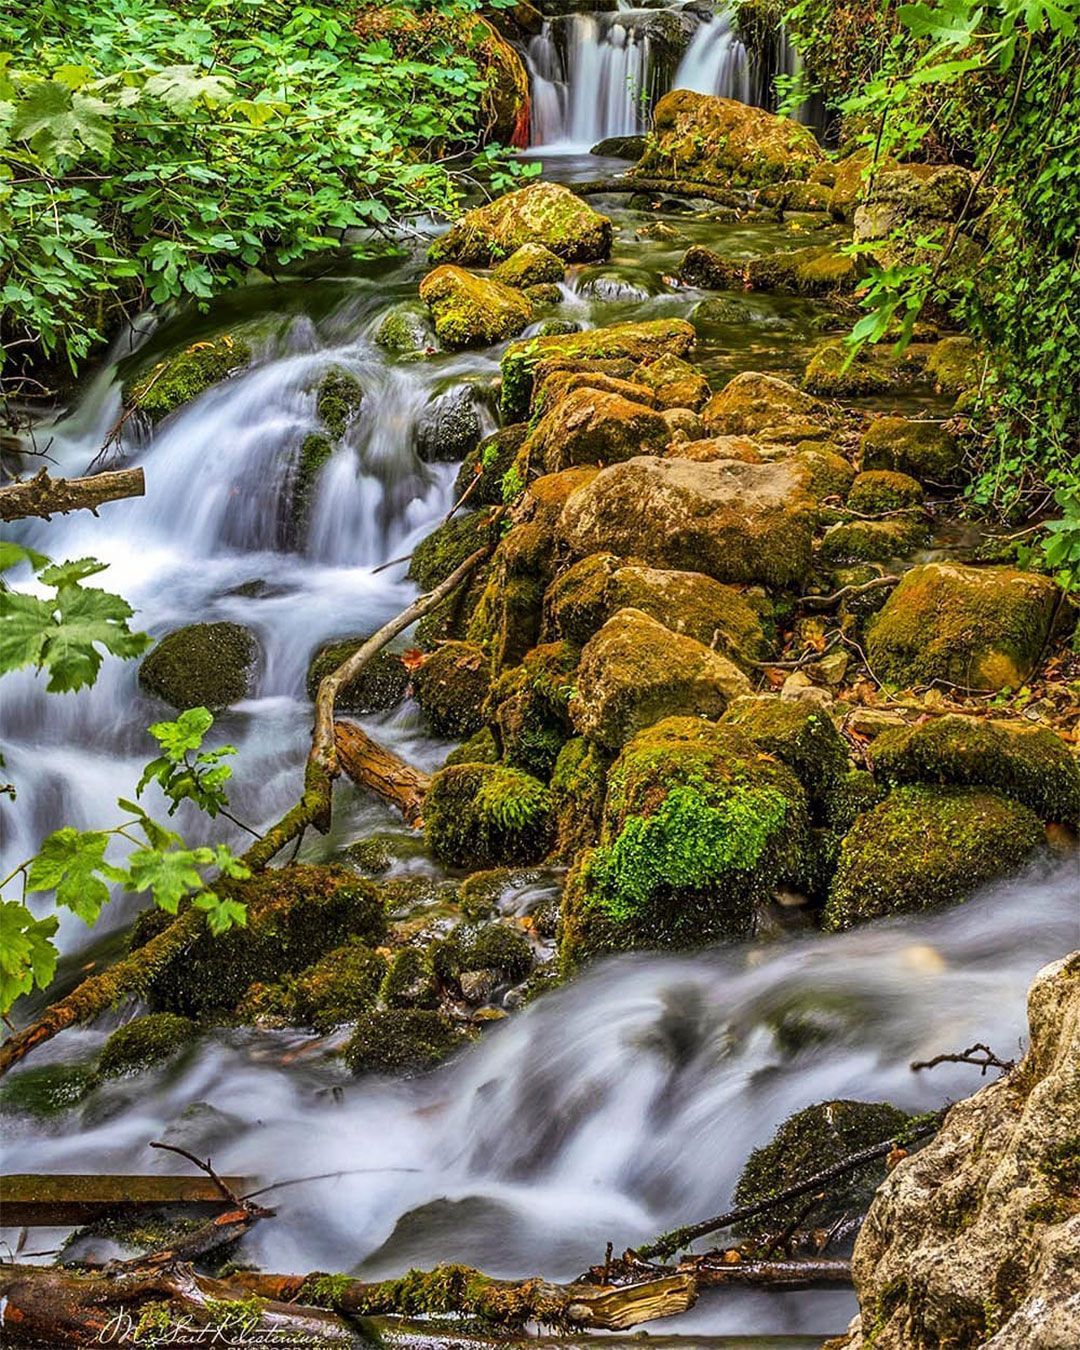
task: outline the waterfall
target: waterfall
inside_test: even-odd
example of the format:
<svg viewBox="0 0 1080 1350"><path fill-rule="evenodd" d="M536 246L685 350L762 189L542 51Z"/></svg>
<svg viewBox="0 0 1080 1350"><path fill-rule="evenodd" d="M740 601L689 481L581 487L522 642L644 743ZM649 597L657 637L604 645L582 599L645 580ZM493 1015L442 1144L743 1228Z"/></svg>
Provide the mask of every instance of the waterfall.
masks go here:
<svg viewBox="0 0 1080 1350"><path fill-rule="evenodd" d="M732 16L727 10L721 10L714 18L700 27L677 69L673 87L730 98L746 103L754 102L752 95L751 58L735 28Z"/></svg>

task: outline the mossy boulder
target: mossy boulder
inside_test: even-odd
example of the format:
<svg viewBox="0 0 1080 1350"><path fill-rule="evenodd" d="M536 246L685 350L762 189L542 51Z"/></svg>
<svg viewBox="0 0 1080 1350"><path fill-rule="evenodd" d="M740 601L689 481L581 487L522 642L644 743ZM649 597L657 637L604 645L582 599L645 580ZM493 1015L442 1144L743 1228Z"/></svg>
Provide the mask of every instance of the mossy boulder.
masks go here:
<svg viewBox="0 0 1080 1350"><path fill-rule="evenodd" d="M806 469L790 460L760 465L731 461L705 463L642 456L605 468L569 498L558 522L558 536L575 558L605 550L641 560L654 567L699 571L723 582L756 584L800 588L809 570L812 539L817 517L817 502L808 492Z"/></svg>
<svg viewBox="0 0 1080 1350"><path fill-rule="evenodd" d="M334 367L321 378L316 395L316 412L322 424L330 436L336 440L343 436L349 425L359 412L363 401L363 389L357 377L343 368Z"/></svg>
<svg viewBox="0 0 1080 1350"><path fill-rule="evenodd" d="M245 881L228 881L228 897L247 905L247 926L235 927L219 937L204 932L147 976L147 999L153 1009L197 1018L230 1014L253 983L275 983L287 974L299 973L354 936L372 944L384 937L386 921L377 886L343 867L294 865L265 872Z"/></svg>
<svg viewBox="0 0 1080 1350"><path fill-rule="evenodd" d="M978 386L982 364L982 355L973 339L961 336L952 336L941 339L931 350L926 363L926 373L933 380L936 390L941 393L958 396Z"/></svg>
<svg viewBox="0 0 1080 1350"><path fill-rule="evenodd" d="M711 394L707 379L696 367L671 353L666 353L655 360L639 367L635 374L635 380L651 390L661 409L687 408L698 411L705 406Z"/></svg>
<svg viewBox="0 0 1080 1350"><path fill-rule="evenodd" d="M295 537L302 538L306 530L317 491L319 476L334 454L335 445L329 436L321 432L311 432L301 441L293 478L290 508Z"/></svg>
<svg viewBox="0 0 1080 1350"><path fill-rule="evenodd" d="M507 923L494 922L481 925L459 925L448 938L437 946L434 953L434 969L444 983L460 984L463 974L490 970L499 984L517 983L528 975L534 964L534 957L528 940L520 929Z"/></svg>
<svg viewBox="0 0 1080 1350"><path fill-rule="evenodd" d="M559 753L552 771L550 784L552 807L556 824L555 856L568 861L584 848L592 844L599 833L606 781L606 758L595 743L582 737L575 737L565 743Z"/></svg>
<svg viewBox="0 0 1080 1350"><path fill-rule="evenodd" d="M880 678L905 687L940 682L977 690L1018 689L1031 673L1046 642L1057 603L1058 587L1047 577L1003 567L974 568L952 563L932 563L910 569L868 627L867 654L871 667Z"/></svg>
<svg viewBox="0 0 1080 1350"><path fill-rule="evenodd" d="M674 439L666 452L667 457L689 460L700 463L732 459L746 463L757 464L765 462L765 456L759 443L747 436L722 435Z"/></svg>
<svg viewBox="0 0 1080 1350"><path fill-rule="evenodd" d="M425 591L432 590L445 580L468 558L477 550L491 542L488 512L461 512L441 524L414 548L408 574Z"/></svg>
<svg viewBox="0 0 1080 1350"><path fill-rule="evenodd" d="M825 412L823 406L814 398L777 376L749 371L738 374L708 401L701 412L704 423L710 435L754 435L772 428L782 430L786 427L792 428L792 439L798 440L815 433Z"/></svg>
<svg viewBox="0 0 1080 1350"><path fill-rule="evenodd" d="M852 768L842 776L832 779L823 798L823 815L825 823L838 837L842 837L851 828L858 816L881 803L888 794L890 788L867 770Z"/></svg>
<svg viewBox="0 0 1080 1350"><path fill-rule="evenodd" d="M581 647L616 612L627 607L642 611L674 632L687 636L722 653L738 665L757 660L765 654L767 645L759 614L740 592L698 572L667 570L621 560L612 553L596 553L580 560L556 579L545 596L545 620L552 630Z"/></svg>
<svg viewBox="0 0 1080 1350"><path fill-rule="evenodd" d="M981 884L1016 871L1044 841L1044 830L1037 816L1026 806L983 788L911 786L897 788L879 805L859 816L845 837L823 915L824 928L834 931L886 916L935 909L967 899Z"/></svg>
<svg viewBox="0 0 1080 1350"><path fill-rule="evenodd" d="M799 780L812 800L820 800L852 768L847 745L827 711L805 701L784 699L773 694L737 699L721 718L724 724L732 725L763 750L788 766Z"/></svg>
<svg viewBox="0 0 1080 1350"><path fill-rule="evenodd" d="M598 848L581 856L564 889L560 949L564 968L603 952L638 948L693 947L753 933L756 909L782 880L799 874L808 837L804 789L786 766L764 753L735 728L695 718L672 717L636 734L625 746L609 772L602 831Z"/></svg>
<svg viewBox="0 0 1080 1350"><path fill-rule="evenodd" d="M400 356L413 357L423 355L429 348L434 349L435 338L426 307L413 302L404 302L393 307L386 312L375 331L374 340L381 347Z"/></svg>
<svg viewBox="0 0 1080 1350"><path fill-rule="evenodd" d="M682 319L658 319L648 321L623 323L587 331L530 338L511 343L501 361L503 421L512 422L528 416L532 396L534 372L541 362L555 360L590 363L607 360L621 360L627 362L627 374L633 366L668 353L681 357L688 353L695 341L694 328Z"/></svg>
<svg viewBox="0 0 1080 1350"><path fill-rule="evenodd" d="M469 503L476 507L487 505L497 506L503 503L503 478L514 463L528 433L528 424L518 423L498 430L467 454L462 464L454 484L454 499L458 500L478 476L481 481L470 490Z"/></svg>
<svg viewBox="0 0 1080 1350"><path fill-rule="evenodd" d="M582 262L607 259L612 241L612 223L564 186L542 181L514 191L467 212L428 250L431 262L454 262L469 266L485 266L507 259L525 244L540 244L566 262Z"/></svg>
<svg viewBox="0 0 1080 1350"><path fill-rule="evenodd" d="M248 990L238 1009L239 1019L266 1026L308 1026L324 1034L353 1021L376 1004L387 970L386 958L355 938L351 939L302 971L271 984L255 983Z"/></svg>
<svg viewBox="0 0 1080 1350"><path fill-rule="evenodd" d="M820 345L813 353L806 367L802 386L809 394L832 399L845 399L886 392L892 388L902 370L888 353L883 353L875 349L861 348L855 352L842 341L829 341Z"/></svg>
<svg viewBox="0 0 1080 1350"><path fill-rule="evenodd" d="M860 473L854 481L848 495L847 505L851 510L870 515L886 513L921 505L924 495L922 487L916 479L905 473L884 469L871 469Z"/></svg>
<svg viewBox="0 0 1080 1350"><path fill-rule="evenodd" d="M540 243L530 242L520 246L507 258L496 266L492 274L495 279L506 285L521 289L547 283L560 283L565 277L566 265L562 258Z"/></svg>
<svg viewBox="0 0 1080 1350"><path fill-rule="evenodd" d="M426 410L417 429L417 453L424 462L454 462L462 460L479 446L482 436L482 426L473 388L466 384L459 384L436 397Z"/></svg>
<svg viewBox="0 0 1080 1350"><path fill-rule="evenodd" d="M889 727L872 741L866 750L876 777L890 784L924 783L988 787L1026 805L1043 820L1076 826L1080 821L1080 763L1062 740L1047 728L952 714L912 726Z"/></svg>
<svg viewBox="0 0 1080 1350"><path fill-rule="evenodd" d="M893 470L908 474L919 480L939 484L955 484L962 476L963 450L954 437L938 423L930 421L918 421L897 417L881 417L872 422L861 438L860 447L863 468Z"/></svg>
<svg viewBox="0 0 1080 1350"><path fill-rule="evenodd" d="M806 296L821 297L852 292L860 279L861 271L857 259L832 243L790 251L782 251L751 259L747 265L748 278L753 289L792 293Z"/></svg>
<svg viewBox="0 0 1080 1350"><path fill-rule="evenodd" d="M653 125L641 159L630 175L651 179L660 178L736 187L760 187L783 180L804 179L825 157L809 127L734 100L677 89L661 98L653 111Z"/></svg>
<svg viewBox="0 0 1080 1350"><path fill-rule="evenodd" d="M186 1017L170 1013L151 1013L134 1019L112 1033L103 1046L96 1069L102 1078L116 1078L136 1075L170 1058L197 1037L198 1029L193 1021Z"/></svg>
<svg viewBox="0 0 1080 1350"><path fill-rule="evenodd" d="M747 677L727 659L693 638L676 634L639 609L622 609L604 624L584 647L569 712L576 730L609 751L616 751L636 732L665 717L682 716L718 717L732 699L750 692Z"/></svg>
<svg viewBox="0 0 1080 1350"><path fill-rule="evenodd" d="M533 305L521 292L496 281L479 277L459 267L444 265L429 273L420 284L420 295L431 312L436 334L441 344L450 350L489 346L520 333L533 319Z"/></svg>
<svg viewBox="0 0 1080 1350"><path fill-rule="evenodd" d="M426 656L422 665L413 673L412 682L414 694L430 730L436 735L455 738L466 738L479 731L483 724L482 710L490 688L490 667L484 651L476 644L464 642L446 642Z"/></svg>
<svg viewBox="0 0 1080 1350"><path fill-rule="evenodd" d="M756 1204L841 1162L861 1150L902 1136L912 1118L889 1104L844 1100L835 1100L812 1105L792 1115L781 1124L770 1142L752 1151L737 1184L732 1203L738 1207ZM807 1220L815 1227L827 1228L844 1217L864 1213L885 1174L884 1160L879 1158L828 1184L826 1197ZM798 1219L807 1204L806 1196L778 1203L739 1224L739 1234L764 1239Z"/></svg>
<svg viewBox="0 0 1080 1350"><path fill-rule="evenodd" d="M620 378L599 367L605 363L594 365L584 362L544 360L537 365L534 377L530 419L533 425L576 390L590 390L620 397L625 401L659 411L659 400L647 386L632 380Z"/></svg>
<svg viewBox="0 0 1080 1350"><path fill-rule="evenodd" d="M432 1008L437 1005L439 994L438 981L434 968L430 951L419 947L404 947L395 952L388 967L380 992L380 999L389 1008L413 1007L418 1008Z"/></svg>
<svg viewBox="0 0 1080 1350"><path fill-rule="evenodd" d="M643 135L608 136L591 147L589 153L596 156L634 160L638 160L644 151L645 139Z"/></svg>
<svg viewBox="0 0 1080 1350"><path fill-rule="evenodd" d="M492 689L487 714L497 731L505 762L544 781L549 778L562 745L572 733L567 708L581 651L567 641L542 644L526 654L520 666L504 671Z"/></svg>
<svg viewBox="0 0 1080 1350"><path fill-rule="evenodd" d="M88 1064L46 1064L18 1067L16 1072L7 1074L0 1084L0 1115L22 1114L45 1119L64 1113L79 1104L98 1083L94 1068Z"/></svg>
<svg viewBox="0 0 1080 1350"><path fill-rule="evenodd" d="M794 458L807 469L809 480L809 489L815 497L823 501L830 498L845 498L856 477L856 471L846 458L827 442L803 441L798 443Z"/></svg>
<svg viewBox="0 0 1080 1350"><path fill-rule="evenodd" d="M550 793L543 783L529 775L502 765L463 764L444 768L434 776L425 799L425 836L436 858L448 864L473 869L504 864L539 862L549 853L553 837Z"/></svg>
<svg viewBox="0 0 1080 1350"><path fill-rule="evenodd" d="M207 342L199 342L157 364L144 374L125 382L121 393L125 407L135 407L152 423L157 423L216 384L220 383L236 370L250 364L253 352L246 341L226 334Z"/></svg>
<svg viewBox="0 0 1080 1350"><path fill-rule="evenodd" d="M856 520L838 523L827 530L822 539L818 551L819 560L830 565L841 565L865 562L882 562L896 558L905 558L926 544L928 536L927 522L920 512L902 517L882 520Z"/></svg>
<svg viewBox="0 0 1080 1350"><path fill-rule="evenodd" d="M541 418L529 438L528 451L534 462L547 473L556 473L570 467L621 462L641 453L661 454L670 440L670 429L658 412L620 396L587 388L577 388L557 402Z"/></svg>
<svg viewBox="0 0 1080 1350"><path fill-rule="evenodd" d="M444 766L475 763L490 764L497 763L501 757L500 750L490 726L483 726L460 745L448 754L444 762Z"/></svg>
<svg viewBox="0 0 1080 1350"><path fill-rule="evenodd" d="M339 689L335 702L336 711L352 714L362 714L387 710L398 705L404 699L410 679L399 655L385 650L378 653L350 680ZM318 648L309 665L306 680L306 691L309 699L315 700L320 682L335 670L365 643L367 636L356 636L333 641Z"/></svg>
<svg viewBox="0 0 1080 1350"><path fill-rule="evenodd" d="M343 1053L345 1063L353 1074L409 1075L433 1068L467 1043L468 1036L439 1011L412 1007L378 1009L362 1015Z"/></svg>
<svg viewBox="0 0 1080 1350"><path fill-rule="evenodd" d="M161 638L140 664L138 674L140 685L176 709L184 710L201 706L217 712L246 697L252 690L260 649L254 633L244 626L230 622L191 624Z"/></svg>

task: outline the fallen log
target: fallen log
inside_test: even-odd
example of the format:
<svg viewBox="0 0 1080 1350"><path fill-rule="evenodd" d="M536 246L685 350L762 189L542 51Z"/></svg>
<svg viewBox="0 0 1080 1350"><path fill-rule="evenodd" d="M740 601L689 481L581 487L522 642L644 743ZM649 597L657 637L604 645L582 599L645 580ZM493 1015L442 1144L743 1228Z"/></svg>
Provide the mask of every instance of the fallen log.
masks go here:
<svg viewBox="0 0 1080 1350"><path fill-rule="evenodd" d="M51 478L44 467L33 478L0 487L0 520L5 522L31 517L49 518L54 514L65 514L77 510L88 509L96 514L98 507L109 501L145 495L144 469L138 467L102 473L88 477L71 479Z"/></svg>
<svg viewBox="0 0 1080 1350"><path fill-rule="evenodd" d="M657 193L682 199L702 198L738 210L745 210L754 206L756 196L753 192L721 188L709 184L651 178L611 178L566 184L575 195L622 195L638 193Z"/></svg>
<svg viewBox="0 0 1080 1350"><path fill-rule="evenodd" d="M851 1260L840 1259L776 1260L726 1262L713 1258L707 1257L680 1264L679 1269L693 1274L700 1289L733 1286L767 1287L771 1289L801 1289L852 1284Z"/></svg>
<svg viewBox="0 0 1080 1350"><path fill-rule="evenodd" d="M182 1206L215 1213L228 1203L217 1185L210 1178L168 1175L12 1174L0 1176L0 1207L5 1225L24 1227L81 1225L122 1210L128 1213ZM249 1177L222 1178L233 1189L242 1193L255 1184Z"/></svg>
<svg viewBox="0 0 1080 1350"><path fill-rule="evenodd" d="M337 760L347 776L359 787L373 792L399 811L407 825L417 828L422 824L423 801L431 781L430 775L419 770L391 751L381 746L353 722L339 720L334 722L334 741Z"/></svg>

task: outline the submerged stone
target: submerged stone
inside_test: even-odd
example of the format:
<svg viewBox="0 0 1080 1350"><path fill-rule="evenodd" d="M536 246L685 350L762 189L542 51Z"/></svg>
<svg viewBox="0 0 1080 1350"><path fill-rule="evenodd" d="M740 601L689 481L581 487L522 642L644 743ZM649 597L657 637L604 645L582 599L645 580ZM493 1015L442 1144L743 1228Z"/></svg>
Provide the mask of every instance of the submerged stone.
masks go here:
<svg viewBox="0 0 1080 1350"><path fill-rule="evenodd" d="M260 649L253 631L231 621L188 625L161 638L140 664L138 678L143 687L175 708L182 710L203 706L215 713L246 697L251 691Z"/></svg>
<svg viewBox="0 0 1080 1350"><path fill-rule="evenodd" d="M102 1078L116 1078L136 1075L168 1059L198 1036L198 1028L189 1018L169 1013L151 1013L134 1019L112 1033L106 1041L98 1061L98 1072Z"/></svg>
<svg viewBox="0 0 1080 1350"><path fill-rule="evenodd" d="M343 1054L346 1065L355 1075L368 1074L398 1075L416 1073L431 1069L465 1044L469 1038L440 1012L421 1008L388 1008L369 1012L361 1016Z"/></svg>

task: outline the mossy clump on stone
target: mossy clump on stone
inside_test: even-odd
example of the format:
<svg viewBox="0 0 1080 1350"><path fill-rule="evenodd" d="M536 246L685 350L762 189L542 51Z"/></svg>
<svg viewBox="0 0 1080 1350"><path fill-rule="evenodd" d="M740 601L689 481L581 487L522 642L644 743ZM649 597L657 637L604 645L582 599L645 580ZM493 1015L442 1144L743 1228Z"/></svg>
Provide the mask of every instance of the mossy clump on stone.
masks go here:
<svg viewBox="0 0 1080 1350"><path fill-rule="evenodd" d="M250 694L259 652L258 640L250 629L231 621L194 624L175 630L159 640L140 664L138 678L143 687L175 708L183 710L202 706L216 713Z"/></svg>
<svg viewBox="0 0 1080 1350"><path fill-rule="evenodd" d="M851 348L839 341L828 341L816 350L807 365L803 381L804 390L814 395L831 398L851 398L888 391L896 377L896 371L877 353L860 349L853 357Z"/></svg>
<svg viewBox="0 0 1080 1350"><path fill-rule="evenodd" d="M559 183L539 182L504 195L466 213L428 250L431 262L455 262L467 266L486 266L509 258L525 244L541 244L565 262L604 260L611 250L612 222L592 209L587 202Z"/></svg>
<svg viewBox="0 0 1080 1350"><path fill-rule="evenodd" d="M210 341L197 343L156 365L144 375L125 383L122 392L124 406L134 406L153 423L159 422L179 407L191 401L214 385L226 379L231 372L250 363L253 355L249 344L242 339L224 335Z"/></svg>
<svg viewBox="0 0 1080 1350"><path fill-rule="evenodd" d="M293 482L291 505L292 517L295 528L302 535L308 523L320 473L332 457L335 449L333 441L321 432L313 432L306 435L300 446Z"/></svg>
<svg viewBox="0 0 1080 1350"><path fill-rule="evenodd" d="M550 784L552 803L556 824L556 839L555 852L559 858L569 860L595 840L600 828L606 782L606 765L604 755L594 743L582 737L576 737L563 744L553 767Z"/></svg>
<svg viewBox="0 0 1080 1350"><path fill-rule="evenodd" d="M293 865L266 871L245 881L228 881L228 897L247 905L246 926L236 926L218 937L204 931L182 950L172 955L147 977L147 998L153 1009L198 1018L232 1013L253 983L273 983L303 970L354 936L368 943L376 943L385 935L386 921L378 887L343 866Z"/></svg>
<svg viewBox="0 0 1080 1350"><path fill-rule="evenodd" d="M422 540L413 551L408 575L425 591L432 590L451 575L468 557L491 541L488 520L489 513L465 512L456 515L440 525Z"/></svg>
<svg viewBox="0 0 1080 1350"><path fill-rule="evenodd" d="M437 1005L439 996L438 981L430 952L423 947L407 946L395 952L388 966L380 991L380 1000L389 1008L432 1008Z"/></svg>
<svg viewBox="0 0 1080 1350"><path fill-rule="evenodd" d="M410 680L399 654L383 650L379 652L350 680L339 689L335 701L335 711L353 714L362 714L387 710L398 705L404 697ZM366 635L334 641L319 648L310 662L306 679L307 698L315 700L321 680L333 672L360 648L366 640Z"/></svg>
<svg viewBox="0 0 1080 1350"><path fill-rule="evenodd" d="M102 1078L116 1078L135 1075L169 1058L197 1036L198 1030L194 1022L186 1017L165 1012L148 1014L136 1018L113 1032L106 1041L98 1061L98 1072Z"/></svg>
<svg viewBox="0 0 1080 1350"><path fill-rule="evenodd" d="M747 269L753 289L788 292L809 296L835 295L852 291L860 279L861 270L857 259L833 244L811 246L793 251L783 251L750 260ZM812 184L824 197L826 191Z"/></svg>
<svg viewBox="0 0 1080 1350"><path fill-rule="evenodd" d="M932 719L924 723L885 730L870 743L867 752L876 777L891 784L924 783L988 787L1031 808L1042 820L1072 825L1080 824L1080 763L1063 741L1048 728L953 715Z"/></svg>
<svg viewBox="0 0 1080 1350"><path fill-rule="evenodd" d="M770 1142L752 1151L737 1184L732 1203L738 1207L758 1203L841 1162L862 1149L901 1137L912 1118L890 1104L835 1100L813 1105L792 1115L780 1125ZM846 1215L856 1216L865 1211L885 1174L884 1160L879 1158L828 1184L826 1197L807 1219L812 1226L826 1228ZM807 1204L805 1196L780 1202L741 1222L738 1230L742 1235L765 1238L797 1219Z"/></svg>
<svg viewBox="0 0 1080 1350"><path fill-rule="evenodd" d="M661 409L688 408L698 412L711 397L708 381L699 369L672 353L666 353L653 361L643 365L635 372L635 380L648 388L654 395Z"/></svg>
<svg viewBox="0 0 1080 1350"><path fill-rule="evenodd" d="M826 824L841 836L851 828L858 816L878 805L888 794L888 788L865 769L850 768L847 772L830 783L823 797L823 813Z"/></svg>
<svg viewBox="0 0 1080 1350"><path fill-rule="evenodd" d="M924 494L920 483L908 474L886 469L869 469L860 473L854 481L848 494L847 504L850 509L865 514L874 515L919 506L923 500Z"/></svg>
<svg viewBox="0 0 1080 1350"><path fill-rule="evenodd" d="M470 507L503 505L503 478L517 457L528 432L527 423L518 423L496 431L466 455L454 483L454 496L456 501L468 490ZM479 482L472 486L478 477Z"/></svg>
<svg viewBox="0 0 1080 1350"><path fill-rule="evenodd" d="M426 656L421 666L414 671L412 679L414 695L430 730L436 735L455 738L471 737L483 726L483 709L490 687L490 667L484 651L476 643L446 642Z"/></svg>
<svg viewBox="0 0 1080 1350"><path fill-rule="evenodd" d="M770 895L777 884L798 875L803 865L807 826L806 796L791 769L765 754L736 728L689 717L672 717L642 731L627 744L609 772L600 847L582 856L564 887L560 956L565 966L604 951L662 947L695 947L726 937L744 937L753 932L756 906Z"/></svg>
<svg viewBox="0 0 1080 1350"><path fill-rule="evenodd" d="M851 767L848 747L829 714L821 708L801 700L787 700L773 694L738 699L726 712L722 721L738 728L741 733L767 753L774 756L792 770L812 799L820 799L834 784L848 773Z"/></svg>
<svg viewBox="0 0 1080 1350"><path fill-rule="evenodd" d="M534 964L532 949L527 939L520 929L506 923L494 922L479 926L461 925L434 951L434 968L440 979L447 983L459 981L462 974L481 971L493 971L501 983L517 983L528 975Z"/></svg>
<svg viewBox="0 0 1080 1350"><path fill-rule="evenodd" d="M539 862L548 854L554 838L550 794L546 786L534 777L503 765L464 764L446 767L434 776L425 799L425 835L435 856L447 864L471 869L502 864Z"/></svg>
<svg viewBox="0 0 1080 1350"><path fill-rule="evenodd" d="M387 311L375 332L375 340L378 345L401 356L414 356L421 355L434 344L434 337L425 307L412 302L404 302Z"/></svg>
<svg viewBox="0 0 1080 1350"><path fill-rule="evenodd" d="M881 417L874 420L862 435L860 445L863 470L885 469L904 473L922 482L947 485L956 483L962 479L963 450L953 435L937 422L912 420L899 417Z"/></svg>
<svg viewBox="0 0 1080 1350"><path fill-rule="evenodd" d="M493 280L479 277L459 267L440 266L426 276L420 284L420 295L431 311L436 335L443 346L452 351L491 345L521 332L533 318L533 304L519 291Z"/></svg>
<svg viewBox="0 0 1080 1350"><path fill-rule="evenodd" d="M405 1075L429 1070L447 1058L466 1042L467 1036L439 1011L412 1007L378 1009L362 1015L343 1053L345 1063L353 1074Z"/></svg>
<svg viewBox="0 0 1080 1350"><path fill-rule="evenodd" d="M825 532L818 549L819 560L830 565L845 565L863 562L884 562L894 558L906 558L926 544L928 535L927 523L920 512L905 516L881 520L853 520L836 524Z"/></svg>
<svg viewBox="0 0 1080 1350"><path fill-rule="evenodd" d="M504 671L492 689L487 714L497 731L504 761L544 781L548 780L561 747L572 733L567 707L573 691L574 674L580 657L580 650L568 642L542 644L526 654L520 666Z"/></svg>
<svg viewBox="0 0 1080 1350"><path fill-rule="evenodd" d="M933 348L926 362L926 372L933 380L937 389L944 394L960 395L978 385L982 360L981 355L973 339L961 336L942 338Z"/></svg>
<svg viewBox="0 0 1080 1350"><path fill-rule="evenodd" d="M1044 841L1043 824L1029 808L987 789L919 786L897 787L881 804L858 817L845 838L823 916L824 927L835 932L884 916L936 909L967 899L981 884L1016 871Z"/></svg>
<svg viewBox="0 0 1080 1350"><path fill-rule="evenodd" d="M507 258L496 266L492 274L495 279L509 286L524 289L546 283L559 283L565 277L566 265L562 259L541 243L529 242L520 246Z"/></svg>
<svg viewBox="0 0 1080 1350"><path fill-rule="evenodd" d="M340 367L334 367L323 376L318 387L316 399L316 412L327 432L334 440L339 440L359 411L363 400L363 388L355 375Z"/></svg>
<svg viewBox="0 0 1080 1350"><path fill-rule="evenodd" d="M616 394L589 388L575 388L550 406L545 401L545 411L530 435L527 445L536 465L546 473L556 473L571 467L619 462L643 454L662 454L672 435L664 418L654 409Z"/></svg>
<svg viewBox="0 0 1080 1350"><path fill-rule="evenodd" d="M976 690L1018 689L1031 673L1046 642L1057 603L1058 588L1048 577L1004 567L975 568L953 563L931 563L908 570L868 627L866 648L869 664L879 678L905 687L940 682Z"/></svg>
<svg viewBox="0 0 1080 1350"><path fill-rule="evenodd" d="M756 371L744 371L734 377L708 401L702 411L702 418L710 435L752 435L767 432L772 428L792 427L791 437L796 443L807 436L820 435L826 408L820 402L781 377Z"/></svg>
<svg viewBox="0 0 1080 1350"><path fill-rule="evenodd" d="M294 1024L310 1026L320 1033L326 1033L337 1027L354 1021L375 1004L387 972L386 958L355 938L327 953L317 962L283 981L293 1013L289 1020Z"/></svg>
<svg viewBox="0 0 1080 1350"><path fill-rule="evenodd" d="M808 469L810 490L818 499L823 501L829 498L845 499L856 477L856 470L829 442L805 441L797 444L795 458Z"/></svg>
<svg viewBox="0 0 1080 1350"><path fill-rule="evenodd" d="M419 457L426 462L458 462L478 448L482 437L481 419L474 387L460 383L451 387L434 399L425 411L418 426L416 447Z"/></svg>
<svg viewBox="0 0 1080 1350"><path fill-rule="evenodd" d="M497 763L500 758L500 751L491 728L485 725L447 755L443 766L474 763L489 764Z"/></svg>
<svg viewBox="0 0 1080 1350"><path fill-rule="evenodd" d="M0 1114L25 1114L45 1119L62 1113L78 1105L92 1089L97 1081L94 1070L90 1065L53 1063L23 1067L7 1075L0 1083Z"/></svg>

